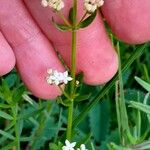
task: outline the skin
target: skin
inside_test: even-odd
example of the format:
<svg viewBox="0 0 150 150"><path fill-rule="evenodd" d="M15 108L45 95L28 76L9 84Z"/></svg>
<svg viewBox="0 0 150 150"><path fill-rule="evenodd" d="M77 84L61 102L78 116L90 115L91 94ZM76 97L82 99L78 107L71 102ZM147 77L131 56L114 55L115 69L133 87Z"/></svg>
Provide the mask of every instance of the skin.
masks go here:
<svg viewBox="0 0 150 150"><path fill-rule="evenodd" d="M132 44L139 44L150 41L150 10L149 12L150 6L150 0L105 0L105 4L102 8L102 10L103 14L106 19L112 30L116 35L119 39L127 43Z"/></svg>
<svg viewBox="0 0 150 150"><path fill-rule="evenodd" d="M15 57L13 52L10 46L7 42L5 38L4 37L0 31L0 76L7 74L11 69L12 71L13 66L14 68L15 62Z"/></svg>
<svg viewBox="0 0 150 150"><path fill-rule="evenodd" d="M50 22L52 15L58 23L61 20L48 8L43 8L40 4L41 0L25 0L24 2L19 0L0 0L0 28L2 32L11 46L14 52L17 62L17 68L20 74L22 79L29 89L35 96L46 99L51 98L51 99L61 94L57 86L51 86L46 83L45 78L47 74L47 69L51 68L60 71L65 71L57 56L54 50L54 48L58 50L61 54L67 65L70 66L71 44L71 34L67 32L63 33L54 28L54 27ZM103 25L102 19L99 13L94 22L86 29L79 31L77 37L77 73L83 70L84 76L84 82L88 84L94 85L106 83L108 81L113 77L117 70L118 66L117 55L107 35ZM70 1L65 0L65 8L63 13L67 16L69 9L71 5ZM77 17L82 18L83 10L82 1L79 1L79 5L78 12L81 15Z"/></svg>

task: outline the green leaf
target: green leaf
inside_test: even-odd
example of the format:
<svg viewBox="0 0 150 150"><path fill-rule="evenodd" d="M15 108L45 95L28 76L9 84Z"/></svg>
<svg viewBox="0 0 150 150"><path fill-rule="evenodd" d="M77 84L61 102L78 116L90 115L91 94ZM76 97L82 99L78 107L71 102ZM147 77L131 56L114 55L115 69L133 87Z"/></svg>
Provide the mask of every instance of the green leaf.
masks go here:
<svg viewBox="0 0 150 150"><path fill-rule="evenodd" d="M44 106L43 108L30 112L24 113L25 114L21 114L18 116L18 120L25 119L27 119L36 115L40 113L44 110Z"/></svg>
<svg viewBox="0 0 150 150"><path fill-rule="evenodd" d="M28 142L32 140L32 137L20 137L20 141L23 142Z"/></svg>
<svg viewBox="0 0 150 150"><path fill-rule="evenodd" d="M96 10L95 12L91 14L91 15L81 22L79 24L77 27L77 29L84 28L85 28L91 24L94 20L96 16L97 12Z"/></svg>
<svg viewBox="0 0 150 150"><path fill-rule="evenodd" d="M119 42L117 42L117 49L118 55L119 67L118 72L119 80L118 85L115 86L118 86L119 84L119 88L115 91L118 93L120 93L120 95L116 94L116 104L117 116L119 128L120 136L122 140L122 142L127 143L129 142L127 141L134 142L134 139L131 134L129 126L128 119L127 111L125 101L124 95L124 91L122 75L122 69L121 64L122 62L121 63L120 47Z"/></svg>
<svg viewBox="0 0 150 150"><path fill-rule="evenodd" d="M41 148L45 143L46 142L49 140L50 140L55 137L57 129L57 123L55 123L55 119L51 117L52 118L44 118L46 117L42 118L39 124L39 126L35 127L33 131L32 132L32 137L33 135L31 142L32 148L37 150Z"/></svg>
<svg viewBox="0 0 150 150"><path fill-rule="evenodd" d="M112 132L108 135L107 136L105 140L106 141L103 141L99 149L102 150L108 150L107 145L111 143L112 142L117 143L115 144L119 144L119 142L120 142L118 129L114 129L116 130L110 131Z"/></svg>
<svg viewBox="0 0 150 150"><path fill-rule="evenodd" d="M50 150L62 150L63 144L60 142L58 142L58 145L54 143L50 143L49 146Z"/></svg>
<svg viewBox="0 0 150 150"><path fill-rule="evenodd" d="M131 146L133 148L131 149L138 150L146 150L150 148L150 141L143 141L145 142L135 145Z"/></svg>
<svg viewBox="0 0 150 150"><path fill-rule="evenodd" d="M0 134L3 136L4 136L9 139L14 140L16 138L14 136L9 133L2 130L0 130Z"/></svg>
<svg viewBox="0 0 150 150"><path fill-rule="evenodd" d="M15 125L15 121L14 120L10 122L5 129L5 131L9 130L10 129Z"/></svg>
<svg viewBox="0 0 150 150"><path fill-rule="evenodd" d="M91 93L89 93L89 94L77 96L75 99L75 102L81 102L89 99L91 95Z"/></svg>
<svg viewBox="0 0 150 150"><path fill-rule="evenodd" d="M125 92L125 98L126 102L132 101L136 101L139 100L139 102L143 102L143 101L145 97L145 93L139 90L133 89L126 89Z"/></svg>
<svg viewBox="0 0 150 150"><path fill-rule="evenodd" d="M16 141L12 142L0 149L3 150L8 150L13 149L16 144Z"/></svg>
<svg viewBox="0 0 150 150"><path fill-rule="evenodd" d="M13 73L14 74L9 74L5 79L8 84L9 88L12 88L15 84L17 80L17 75Z"/></svg>
<svg viewBox="0 0 150 150"><path fill-rule="evenodd" d="M90 133L88 134L86 134L84 138L80 137L79 140L80 140L76 145L76 147L78 147L82 144L84 143L85 145L89 140L90 142L90 140L92 136L92 134Z"/></svg>
<svg viewBox="0 0 150 150"><path fill-rule="evenodd" d="M130 106L131 107L135 108L149 115L150 115L150 106L149 106L145 104L144 104L137 102L131 101L129 102Z"/></svg>
<svg viewBox="0 0 150 150"><path fill-rule="evenodd" d="M133 150L131 148L127 148L122 146L116 145L115 143L111 143L110 145L110 149L113 150Z"/></svg>
<svg viewBox="0 0 150 150"><path fill-rule="evenodd" d="M56 144L52 143L50 143L49 146L50 150L58 150L58 146Z"/></svg>
<svg viewBox="0 0 150 150"><path fill-rule="evenodd" d="M0 104L0 108L6 108L4 109L10 108L10 105L4 104Z"/></svg>
<svg viewBox="0 0 150 150"><path fill-rule="evenodd" d="M36 108L38 107L37 103L27 94L25 92L22 96L25 101L26 101Z"/></svg>
<svg viewBox="0 0 150 150"><path fill-rule="evenodd" d="M95 141L99 142L105 140L106 136L108 133L110 125L110 109L108 101L104 100L106 101L103 101L94 107L89 113L89 125L91 129L91 131L95 140Z"/></svg>
<svg viewBox="0 0 150 150"><path fill-rule="evenodd" d="M143 88L149 92L150 92L150 84L149 84L143 80L137 77L135 77L135 79Z"/></svg>
<svg viewBox="0 0 150 150"><path fill-rule="evenodd" d="M66 25L60 24L59 24L54 21L54 18L52 18L52 22L57 29L64 32L72 30L70 29L72 28Z"/></svg>
<svg viewBox="0 0 150 150"><path fill-rule="evenodd" d="M0 117L1 117L8 120L13 120L13 117L10 115L2 111L0 111Z"/></svg>
<svg viewBox="0 0 150 150"><path fill-rule="evenodd" d="M9 87L7 82L3 79L2 78L2 82L1 91L3 95L3 97L9 104L12 99L12 93Z"/></svg>
<svg viewBox="0 0 150 150"><path fill-rule="evenodd" d="M22 99L22 96L25 91L26 88L24 86L20 86L22 87L16 88L13 92L13 102L17 102Z"/></svg>
<svg viewBox="0 0 150 150"><path fill-rule="evenodd" d="M73 22L73 7L72 7L69 12L69 20L72 24Z"/></svg>

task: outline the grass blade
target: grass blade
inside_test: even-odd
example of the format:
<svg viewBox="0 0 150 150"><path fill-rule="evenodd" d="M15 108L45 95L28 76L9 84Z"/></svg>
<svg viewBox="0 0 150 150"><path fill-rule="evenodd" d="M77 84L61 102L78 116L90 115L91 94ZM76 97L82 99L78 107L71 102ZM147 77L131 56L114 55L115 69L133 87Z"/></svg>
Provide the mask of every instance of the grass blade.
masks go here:
<svg viewBox="0 0 150 150"><path fill-rule="evenodd" d="M149 92L150 92L150 84L149 84L143 80L137 77L135 77L135 79L143 88Z"/></svg>
<svg viewBox="0 0 150 150"><path fill-rule="evenodd" d="M2 111L0 111L0 117L1 117L8 120L13 120L13 117L10 115Z"/></svg>

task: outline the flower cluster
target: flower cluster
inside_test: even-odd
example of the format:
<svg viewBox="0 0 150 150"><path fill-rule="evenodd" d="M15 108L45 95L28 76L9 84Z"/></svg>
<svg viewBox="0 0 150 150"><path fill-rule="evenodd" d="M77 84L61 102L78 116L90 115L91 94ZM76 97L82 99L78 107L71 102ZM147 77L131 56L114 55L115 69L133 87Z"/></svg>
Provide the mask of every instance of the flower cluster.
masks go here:
<svg viewBox="0 0 150 150"><path fill-rule="evenodd" d="M91 13L95 12L96 9L100 7L104 4L104 0L84 0L84 6L85 10L89 13Z"/></svg>
<svg viewBox="0 0 150 150"><path fill-rule="evenodd" d="M76 144L76 142L70 143L67 139L65 142L66 145L62 147L62 150L76 150L74 148ZM87 150L84 144L82 144L79 149L78 147L77 150Z"/></svg>
<svg viewBox="0 0 150 150"><path fill-rule="evenodd" d="M48 7L48 6L52 8L57 11L60 11L64 6L64 2L61 0L42 0L41 3L43 7Z"/></svg>
<svg viewBox="0 0 150 150"><path fill-rule="evenodd" d="M56 70L49 69L48 72L47 70L48 75L46 79L48 84L52 85L53 84L58 85L62 84L66 84L73 79L68 75L68 71L62 72L64 73L60 72L59 72Z"/></svg>

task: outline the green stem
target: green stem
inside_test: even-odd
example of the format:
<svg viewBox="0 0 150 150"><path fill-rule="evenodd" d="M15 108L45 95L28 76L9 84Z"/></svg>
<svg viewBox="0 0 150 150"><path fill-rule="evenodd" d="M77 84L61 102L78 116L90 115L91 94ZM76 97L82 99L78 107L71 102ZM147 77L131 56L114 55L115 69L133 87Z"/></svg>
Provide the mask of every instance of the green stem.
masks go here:
<svg viewBox="0 0 150 150"><path fill-rule="evenodd" d="M71 82L71 97L73 97L75 85L75 79L76 65L76 32L74 29L72 32L72 63L71 72L71 76L73 79Z"/></svg>
<svg viewBox="0 0 150 150"><path fill-rule="evenodd" d="M71 141L72 133L73 116L74 98L75 86L75 81L76 81L75 77L76 69L76 50L77 34L76 28L77 22L77 0L73 0L73 17L72 32L72 52L71 59L72 63L71 68L71 75L73 79L71 82L71 89L70 94L71 100L70 98L71 103L68 109L68 117L67 132L67 139Z"/></svg>
<svg viewBox="0 0 150 150"><path fill-rule="evenodd" d="M19 126L17 118L18 112L18 104L14 104L14 106L12 106L12 111L15 124L14 129L15 127L15 134L16 138L15 136L16 146L16 150L20 150L20 137L19 132L18 128L19 130L18 126Z"/></svg>
<svg viewBox="0 0 150 150"><path fill-rule="evenodd" d="M68 110L68 118L67 131L67 139L70 141L72 137L72 131L73 117L73 110L74 104L73 100L72 100Z"/></svg>
<svg viewBox="0 0 150 150"><path fill-rule="evenodd" d="M59 88L60 90L64 95L67 99L70 99L70 95L69 97L68 93L65 92L65 91L61 86L60 84Z"/></svg>
<svg viewBox="0 0 150 150"><path fill-rule="evenodd" d="M77 20L77 0L72 0L74 1L73 14L73 19L72 34L72 52L71 59L72 63L71 70L71 75L73 79L71 83L71 96L73 96L75 84L75 79L76 65L76 48L77 34L76 28Z"/></svg>

